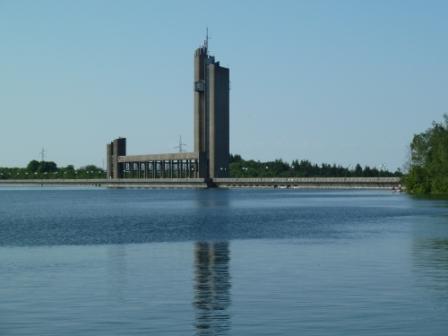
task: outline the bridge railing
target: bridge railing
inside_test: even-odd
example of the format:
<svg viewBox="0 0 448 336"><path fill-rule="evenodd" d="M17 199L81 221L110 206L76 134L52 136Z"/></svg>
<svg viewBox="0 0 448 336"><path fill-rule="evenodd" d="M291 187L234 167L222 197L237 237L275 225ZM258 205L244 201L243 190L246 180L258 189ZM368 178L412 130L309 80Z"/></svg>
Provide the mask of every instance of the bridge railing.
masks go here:
<svg viewBox="0 0 448 336"><path fill-rule="evenodd" d="M281 183L289 183L287 182L296 183L400 183L400 177L295 177L273 178L265 178L217 178L213 179L214 182L219 183L258 183L256 182L265 183L270 183L274 182Z"/></svg>

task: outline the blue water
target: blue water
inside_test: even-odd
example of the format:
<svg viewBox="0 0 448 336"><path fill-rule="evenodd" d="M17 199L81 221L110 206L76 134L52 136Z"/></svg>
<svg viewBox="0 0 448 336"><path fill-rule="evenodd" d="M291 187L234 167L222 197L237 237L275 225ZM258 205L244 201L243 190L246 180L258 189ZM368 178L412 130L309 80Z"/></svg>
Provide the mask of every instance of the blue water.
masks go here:
<svg viewBox="0 0 448 336"><path fill-rule="evenodd" d="M414 199L402 194L374 191L227 190L130 190L2 187L0 191L0 335L448 335L448 201Z"/></svg>

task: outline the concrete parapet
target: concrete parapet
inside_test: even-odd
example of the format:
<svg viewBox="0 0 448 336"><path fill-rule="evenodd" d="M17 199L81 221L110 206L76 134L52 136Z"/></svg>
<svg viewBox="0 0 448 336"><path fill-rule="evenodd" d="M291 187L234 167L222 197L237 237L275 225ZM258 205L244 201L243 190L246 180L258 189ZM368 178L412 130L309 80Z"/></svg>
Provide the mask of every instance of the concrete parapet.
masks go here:
<svg viewBox="0 0 448 336"><path fill-rule="evenodd" d="M118 156L118 162L144 162L156 160L192 160L199 159L199 153L195 152L183 152L179 153L174 153L156 154L140 155L136 155Z"/></svg>
<svg viewBox="0 0 448 336"><path fill-rule="evenodd" d="M300 178L294 177L290 178L215 178L213 181L217 187L290 187L313 188L336 188L340 189L347 188L382 188L389 189L400 188L400 177L304 177Z"/></svg>
<svg viewBox="0 0 448 336"><path fill-rule="evenodd" d="M154 187L177 188L191 187L195 188L220 187L225 188L240 187L255 188L259 187L272 188L311 188L334 189L401 189L400 178L396 177L341 178L336 178L328 177L326 178L217 178L213 179L197 178L131 178L109 179L38 179L16 180L0 180L0 186L11 185L68 185L88 185L125 188L129 187L148 188Z"/></svg>
<svg viewBox="0 0 448 336"><path fill-rule="evenodd" d="M207 181L202 178L177 178L135 179L125 179L121 178L119 179L38 179L16 180L0 180L0 186L16 185L55 186L94 186L105 187L128 188L207 188L208 186Z"/></svg>

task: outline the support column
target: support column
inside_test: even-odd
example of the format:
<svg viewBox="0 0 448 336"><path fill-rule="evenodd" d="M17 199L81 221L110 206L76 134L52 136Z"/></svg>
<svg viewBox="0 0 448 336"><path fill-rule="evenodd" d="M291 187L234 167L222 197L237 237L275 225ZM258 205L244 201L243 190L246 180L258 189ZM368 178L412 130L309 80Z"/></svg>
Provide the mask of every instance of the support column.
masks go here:
<svg viewBox="0 0 448 336"><path fill-rule="evenodd" d="M107 147L107 161L108 177L113 178L123 178L123 164L118 161L119 156L126 156L126 138L119 138L114 140Z"/></svg>

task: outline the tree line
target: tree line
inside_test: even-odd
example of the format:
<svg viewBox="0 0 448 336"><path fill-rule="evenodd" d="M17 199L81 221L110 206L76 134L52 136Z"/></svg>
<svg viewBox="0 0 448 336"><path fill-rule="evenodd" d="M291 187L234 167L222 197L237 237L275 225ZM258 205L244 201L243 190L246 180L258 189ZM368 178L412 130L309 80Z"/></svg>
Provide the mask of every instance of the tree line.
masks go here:
<svg viewBox="0 0 448 336"><path fill-rule="evenodd" d="M69 165L65 167L58 167L56 163L52 161L41 161L33 160L28 163L27 168L20 168L16 167L10 168L4 167L0 167L0 179L65 179L63 178L71 179L80 178L84 179L91 178L106 178L106 172L101 168L91 165L75 169L73 165Z"/></svg>
<svg viewBox="0 0 448 336"><path fill-rule="evenodd" d="M365 166L363 167L359 164L352 168L344 167L340 165L323 163L319 165L314 164L307 160L293 160L291 164L280 159L272 161L266 161L244 160L239 154L230 154L230 176L235 178L244 177L382 177L403 176L400 170L393 172L387 170L374 167Z"/></svg>
<svg viewBox="0 0 448 336"><path fill-rule="evenodd" d="M394 172L373 167L357 165L353 168L349 168L334 164L314 164L307 160L295 160L289 163L279 159L272 161L265 161L245 160L238 154L230 154L230 176L233 177L379 177L402 176L402 173L398 170ZM43 161L31 160L25 169L16 167L12 168L0 167L0 179L58 179L65 178L69 179L80 178L84 179L93 178L106 178L106 172L101 168L91 165L75 169L73 165L69 165L64 167L58 167L56 163L52 161Z"/></svg>

